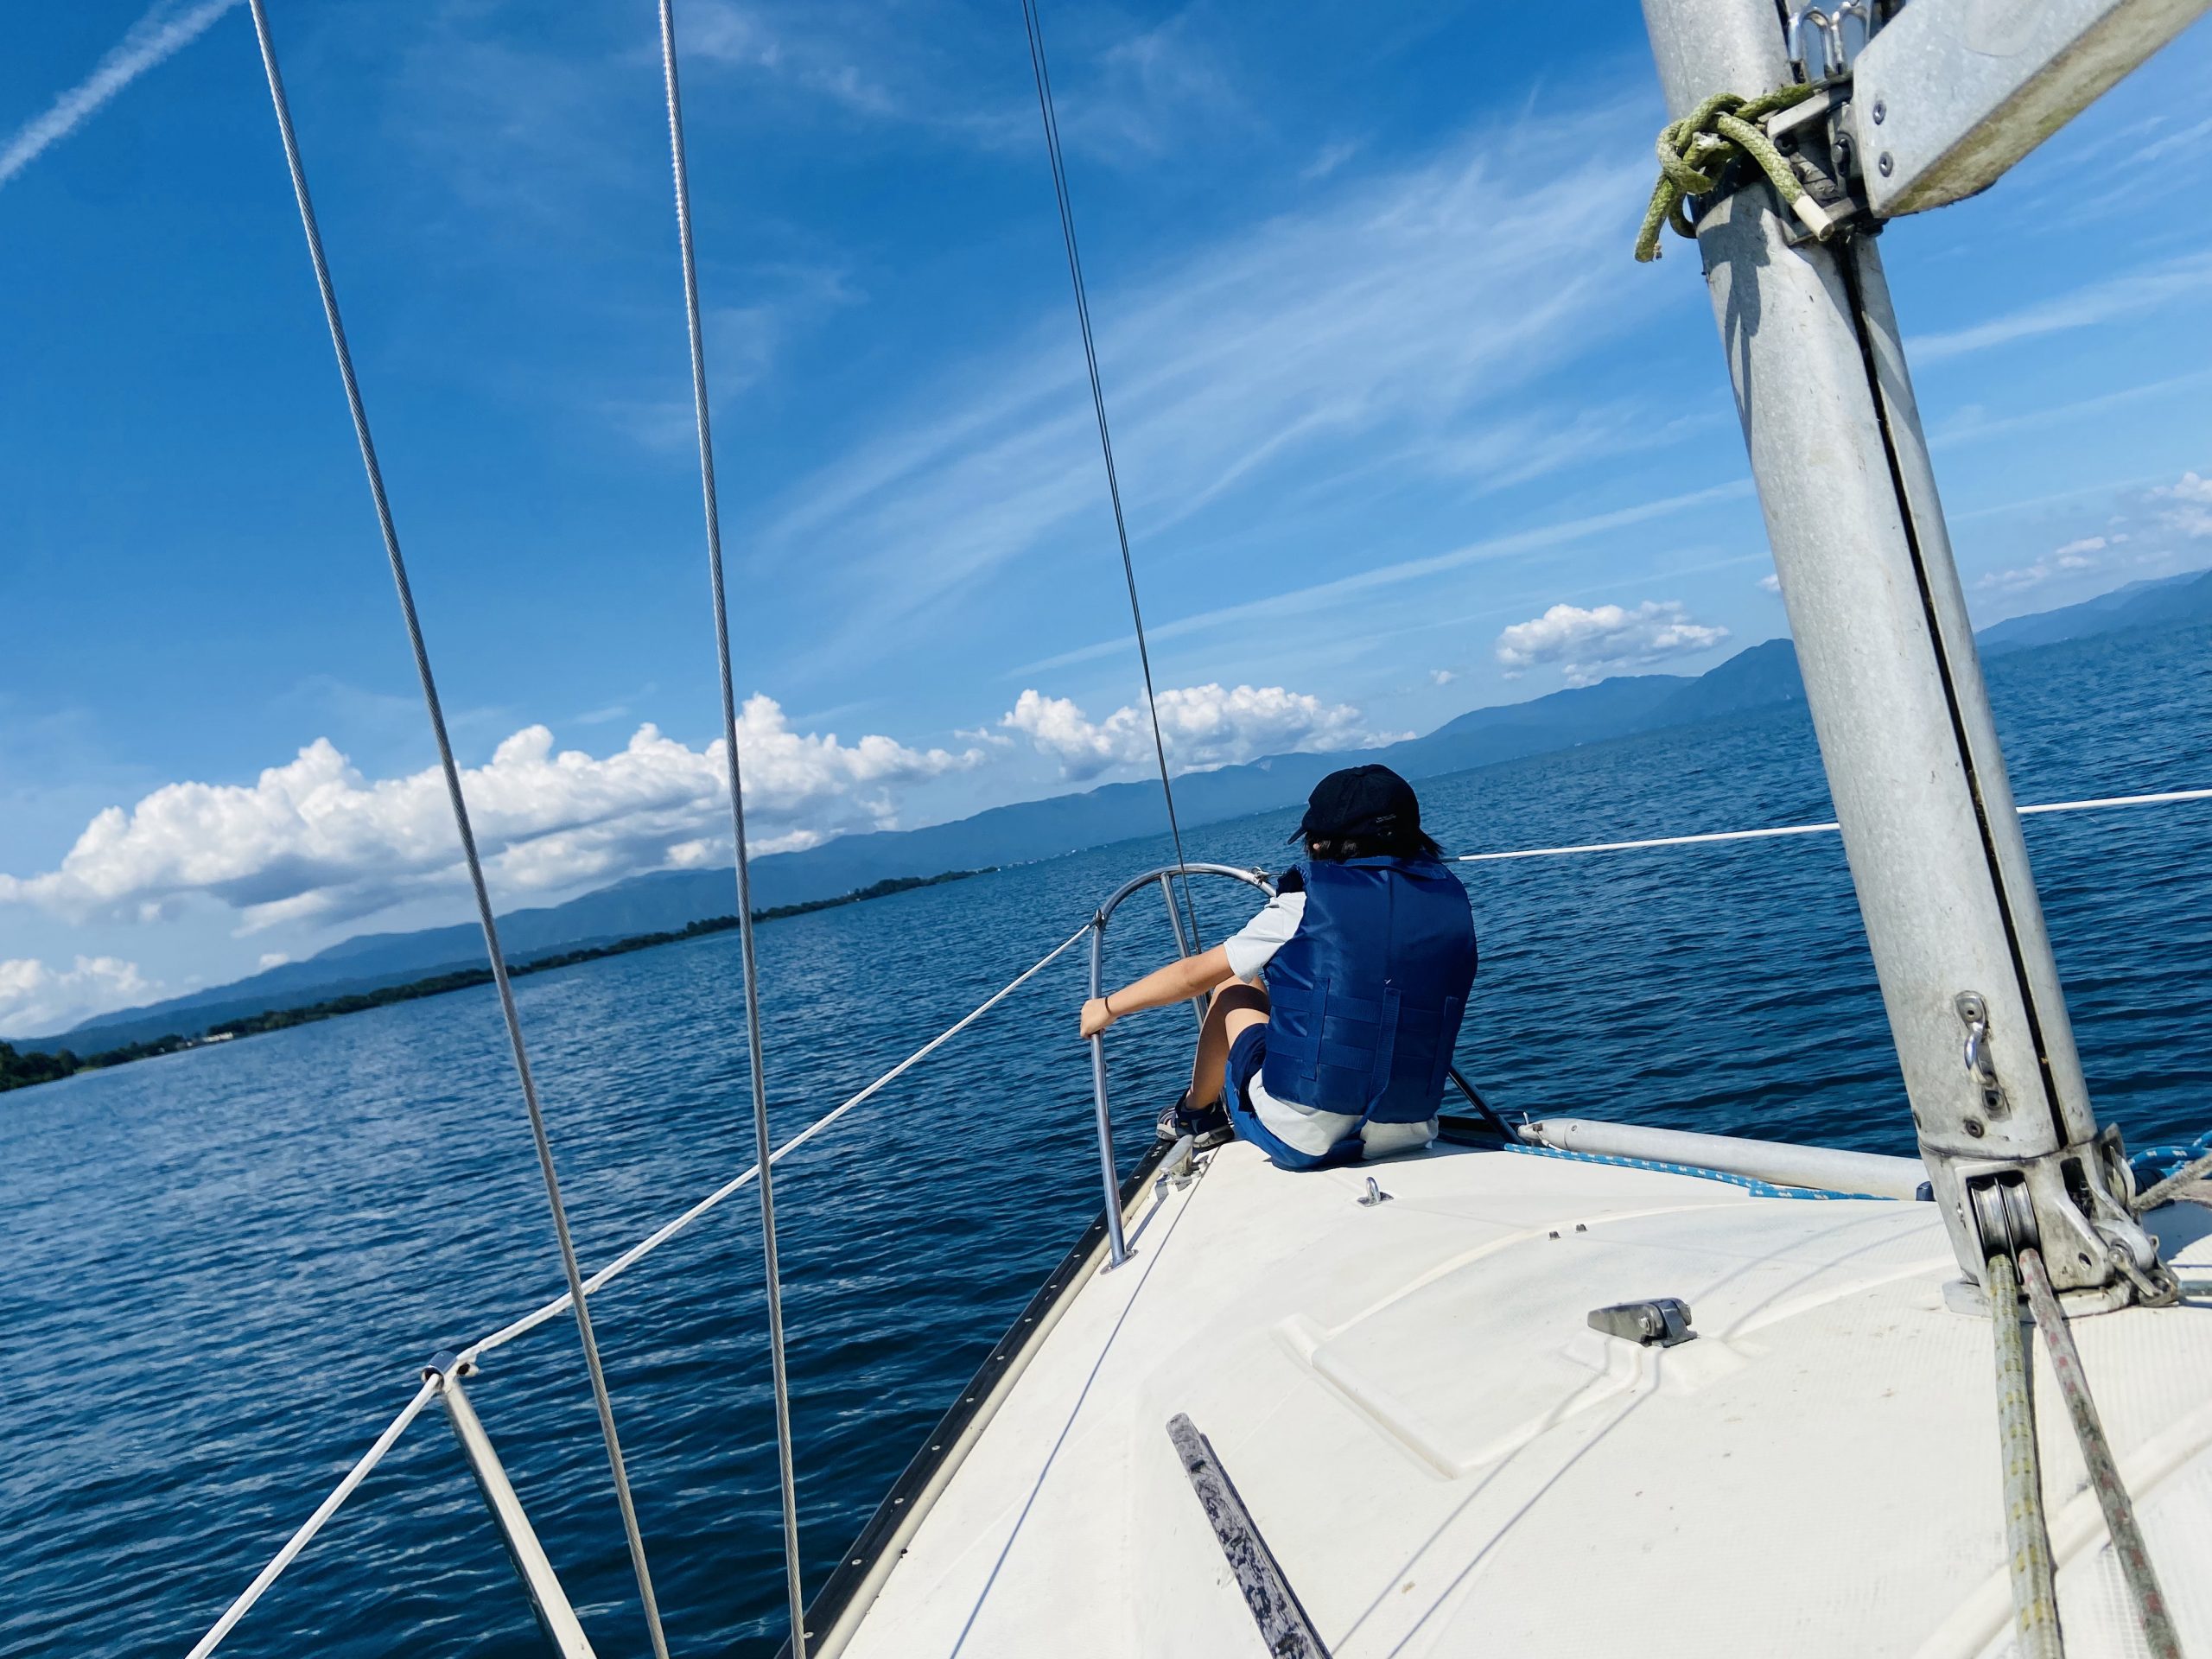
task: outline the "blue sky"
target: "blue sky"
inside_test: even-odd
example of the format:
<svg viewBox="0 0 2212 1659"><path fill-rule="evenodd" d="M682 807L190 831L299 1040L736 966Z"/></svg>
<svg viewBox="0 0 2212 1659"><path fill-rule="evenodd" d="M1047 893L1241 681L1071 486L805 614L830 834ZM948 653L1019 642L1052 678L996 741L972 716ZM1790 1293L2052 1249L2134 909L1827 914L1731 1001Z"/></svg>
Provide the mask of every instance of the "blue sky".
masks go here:
<svg viewBox="0 0 2212 1659"><path fill-rule="evenodd" d="M1610 671L1697 671L1784 628L1703 287L1687 245L1646 269L1627 257L1662 111L1632 7L1437 6L1379 25L1371 10L1047 5L1045 16L1139 573L1178 766L1380 741ZM0 96L0 1032L29 1033L310 952L348 933L465 915L426 734L242 5L90 0L13 19ZM788 5L678 0L746 738L763 842L784 846L1141 774L1150 750L1020 26L1012 0ZM273 0L274 22L362 380L503 905L551 901L638 871L713 859L716 708L653 6L478 0ZM1892 227L1882 238L1967 588L1982 621L2211 563L2212 31L2201 24L1985 198Z"/></svg>

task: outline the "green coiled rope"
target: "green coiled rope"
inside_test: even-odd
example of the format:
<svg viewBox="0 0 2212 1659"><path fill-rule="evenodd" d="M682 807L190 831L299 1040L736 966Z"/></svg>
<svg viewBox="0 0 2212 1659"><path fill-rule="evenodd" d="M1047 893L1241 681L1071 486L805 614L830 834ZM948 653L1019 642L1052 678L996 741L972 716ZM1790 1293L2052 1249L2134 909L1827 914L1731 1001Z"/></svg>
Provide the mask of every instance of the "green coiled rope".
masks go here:
<svg viewBox="0 0 2212 1659"><path fill-rule="evenodd" d="M1635 259L1644 264L1660 257L1662 228L1669 226L1682 237L1694 239L1696 232L1681 209L1684 197L1711 193L1727 164L1745 156L1757 163L1788 207L1823 238L1833 226L1828 216L1808 195L1777 147L1755 123L1805 100L1821 88L1815 84L1792 84L1750 99L1726 92L1707 99L1685 117L1663 127L1656 145L1662 170L1635 244Z"/></svg>

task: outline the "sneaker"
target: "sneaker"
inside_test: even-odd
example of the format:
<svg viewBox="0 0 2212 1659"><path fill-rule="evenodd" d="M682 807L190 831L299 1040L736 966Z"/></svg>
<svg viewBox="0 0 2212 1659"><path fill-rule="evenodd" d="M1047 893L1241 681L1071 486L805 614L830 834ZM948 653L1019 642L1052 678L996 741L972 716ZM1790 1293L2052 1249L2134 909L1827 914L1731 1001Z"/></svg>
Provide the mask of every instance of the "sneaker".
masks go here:
<svg viewBox="0 0 2212 1659"><path fill-rule="evenodd" d="M1173 1143L1186 1134L1193 1137L1193 1150L1203 1151L1225 1143L1235 1138L1226 1111L1218 1104L1193 1111L1181 1099L1174 1105L1162 1111L1157 1121L1157 1136L1161 1142Z"/></svg>

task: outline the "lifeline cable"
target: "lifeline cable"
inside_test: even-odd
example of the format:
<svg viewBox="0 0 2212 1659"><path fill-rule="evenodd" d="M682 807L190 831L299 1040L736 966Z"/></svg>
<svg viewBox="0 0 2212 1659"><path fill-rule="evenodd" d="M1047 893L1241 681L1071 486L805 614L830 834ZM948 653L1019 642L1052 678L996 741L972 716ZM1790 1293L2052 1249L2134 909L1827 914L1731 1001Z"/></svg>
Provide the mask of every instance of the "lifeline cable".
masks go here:
<svg viewBox="0 0 2212 1659"><path fill-rule="evenodd" d="M1480 862L1739 842L1839 832L1839 823L1829 821L1815 823L1686 835L1637 840L1497 851L1451 856L1446 862ZM2023 817L2150 804L2212 800L2212 788L2196 789L2025 805L2015 809Z"/></svg>
<svg viewBox="0 0 2212 1659"><path fill-rule="evenodd" d="M599 1352L582 1289L582 1275L469 815L326 258L268 21L265 0L250 0L259 48L312 264L440 760L457 831L461 841L557 1239L632 1561L656 1658L669 1658Z"/></svg>
<svg viewBox="0 0 2212 1659"><path fill-rule="evenodd" d="M660 32L706 531L734 855L746 1022L777 1437L791 1649L796 1659L805 1659L807 1650L796 1503L794 1458L773 1192L771 1130L768 1116L753 910L727 601L677 54L672 0L659 0Z"/></svg>
<svg viewBox="0 0 2212 1659"><path fill-rule="evenodd" d="M435 1393L435 1381L428 1381L300 1529L296 1530L187 1657L205 1659L293 1561L373 1469ZM1090 933L1088 923L956 1022L774 1150L769 1161L779 1164L974 1023ZM613 1260L584 1282L587 1294L593 1294L756 1179L758 1165L750 1167ZM483 1354L534 1331L569 1308L572 1300L566 1293L461 1351L458 1362L473 1367Z"/></svg>
<svg viewBox="0 0 2212 1659"><path fill-rule="evenodd" d="M975 1022L1091 932L1088 921L1083 927L956 1022L774 1150L768 1162L779 1164ZM586 1281L587 1293L594 1293L754 1179L760 1168L757 1162L613 1260ZM459 1358L472 1364L484 1353L524 1336L565 1310L569 1301L565 1294L461 1351Z"/></svg>
<svg viewBox="0 0 2212 1659"><path fill-rule="evenodd" d="M319 1532L378 1465L437 1391L435 1380L426 1379L412 1397L265 1567L226 1610L188 1655L186 1659L207 1659Z"/></svg>
<svg viewBox="0 0 2212 1659"><path fill-rule="evenodd" d="M1128 590L1160 775L1195 951L1204 950L1169 776L1141 609L1090 315L1036 0L1021 0L1033 72L1111 502Z"/></svg>

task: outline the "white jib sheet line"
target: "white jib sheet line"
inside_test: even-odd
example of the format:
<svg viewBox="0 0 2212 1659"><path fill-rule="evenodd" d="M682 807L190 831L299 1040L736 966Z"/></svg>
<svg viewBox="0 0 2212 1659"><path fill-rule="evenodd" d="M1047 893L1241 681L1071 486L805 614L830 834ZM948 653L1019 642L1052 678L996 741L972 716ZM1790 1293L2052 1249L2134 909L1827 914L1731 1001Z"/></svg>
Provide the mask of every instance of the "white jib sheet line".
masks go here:
<svg viewBox="0 0 2212 1659"><path fill-rule="evenodd" d="M1457 855L1447 861L1478 862L1757 840L1837 832L1840 826L1831 821L1816 823L1608 842L1521 849ZM2020 817L2080 810L2212 799L2212 787L2129 796L2026 805L2017 809Z"/></svg>

